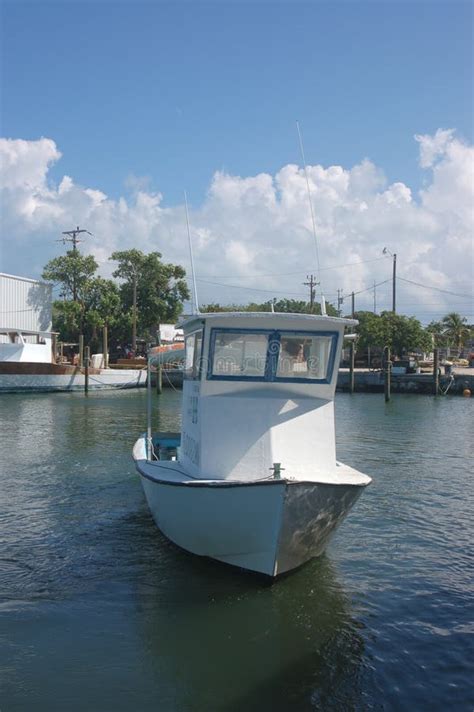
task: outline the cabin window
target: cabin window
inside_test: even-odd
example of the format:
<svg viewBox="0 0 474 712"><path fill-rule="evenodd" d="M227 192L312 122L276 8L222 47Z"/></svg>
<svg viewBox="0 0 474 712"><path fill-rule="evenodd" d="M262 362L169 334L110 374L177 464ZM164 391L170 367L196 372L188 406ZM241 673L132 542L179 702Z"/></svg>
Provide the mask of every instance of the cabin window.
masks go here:
<svg viewBox="0 0 474 712"><path fill-rule="evenodd" d="M257 378L264 379L268 344L268 333L260 333L249 331L229 331L213 330L211 376L227 378Z"/></svg>
<svg viewBox="0 0 474 712"><path fill-rule="evenodd" d="M330 331L320 332L303 331L227 329L211 329L210 353L207 377L211 379L232 380L256 380L270 382L330 383L333 373L339 333Z"/></svg>
<svg viewBox="0 0 474 712"><path fill-rule="evenodd" d="M315 380L319 381L328 379L328 372L330 364L330 358L333 346L334 337L330 335L325 335L291 332L279 332L278 359L276 373L276 379L294 379Z"/></svg>
<svg viewBox="0 0 474 712"><path fill-rule="evenodd" d="M201 329L186 336L185 343L185 360L184 377L187 379L195 380L199 379L200 374L202 351L203 330Z"/></svg>

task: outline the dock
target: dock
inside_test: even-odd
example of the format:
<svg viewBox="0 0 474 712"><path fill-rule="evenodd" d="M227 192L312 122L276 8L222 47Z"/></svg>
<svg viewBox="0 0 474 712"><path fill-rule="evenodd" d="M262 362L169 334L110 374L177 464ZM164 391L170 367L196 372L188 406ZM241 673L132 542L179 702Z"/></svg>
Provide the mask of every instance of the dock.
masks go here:
<svg viewBox="0 0 474 712"><path fill-rule="evenodd" d="M428 372L408 374L391 374L391 389L393 393L433 394L433 374ZM441 393L462 395L465 388L474 393L474 368L454 368L451 374L441 374L439 380ZM355 392L384 392L384 379L382 370L368 369L359 368L354 370L354 382ZM179 369L163 369L163 387L182 388L183 372ZM338 373L337 390L342 391L349 391L350 385L350 370L346 368L341 368ZM152 373L152 384L155 385L155 374Z"/></svg>
<svg viewBox="0 0 474 712"><path fill-rule="evenodd" d="M391 390L395 393L410 393L433 394L433 372L428 372L408 374L391 374ZM440 391L443 393L462 394L465 389L474 390L474 368L454 368L451 374L442 374L439 378ZM381 369L354 369L354 384L356 392L384 392L384 375ZM340 368L338 376L337 389L341 391L348 391L350 387L350 370L346 368Z"/></svg>

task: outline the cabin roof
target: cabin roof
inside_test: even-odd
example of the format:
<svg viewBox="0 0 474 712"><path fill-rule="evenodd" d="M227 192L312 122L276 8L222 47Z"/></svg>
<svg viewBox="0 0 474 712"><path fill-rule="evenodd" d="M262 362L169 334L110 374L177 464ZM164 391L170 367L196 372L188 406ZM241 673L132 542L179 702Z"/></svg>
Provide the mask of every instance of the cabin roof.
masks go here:
<svg viewBox="0 0 474 712"><path fill-rule="evenodd" d="M357 325L358 321L354 319L329 316L296 313L278 312L218 312L212 313L195 314L184 318L178 325L187 330L194 325L203 321L211 321L216 319L230 321L237 319L241 320L246 319L258 328L258 321L262 319L274 319L277 323L287 322L288 329L292 321L304 321L308 322L308 328L312 324L320 326L340 325L351 326Z"/></svg>
<svg viewBox="0 0 474 712"><path fill-rule="evenodd" d="M7 335L13 333L17 334L30 335L34 335L47 336L57 334L60 332L55 332L40 330L42 331L35 330L31 330L15 327L0 327L0 335Z"/></svg>

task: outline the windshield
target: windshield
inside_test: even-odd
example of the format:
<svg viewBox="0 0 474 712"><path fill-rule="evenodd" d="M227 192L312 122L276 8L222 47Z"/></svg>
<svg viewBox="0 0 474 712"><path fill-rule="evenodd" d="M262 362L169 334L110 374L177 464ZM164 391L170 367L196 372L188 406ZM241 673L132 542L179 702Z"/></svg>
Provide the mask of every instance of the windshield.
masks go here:
<svg viewBox="0 0 474 712"><path fill-rule="evenodd" d="M207 375L208 379L234 380L288 381L309 382L331 382L337 343L337 332L274 331L234 329L211 329L211 336L209 365Z"/></svg>

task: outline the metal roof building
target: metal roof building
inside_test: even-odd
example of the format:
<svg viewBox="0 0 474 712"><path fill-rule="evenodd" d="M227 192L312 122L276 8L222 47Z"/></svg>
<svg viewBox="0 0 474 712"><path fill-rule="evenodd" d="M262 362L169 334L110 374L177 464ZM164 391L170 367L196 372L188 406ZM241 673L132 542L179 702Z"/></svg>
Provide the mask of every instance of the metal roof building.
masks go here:
<svg viewBox="0 0 474 712"><path fill-rule="evenodd" d="M52 286L40 281L17 276L0 273L0 328L22 329L30 331L52 331Z"/></svg>

